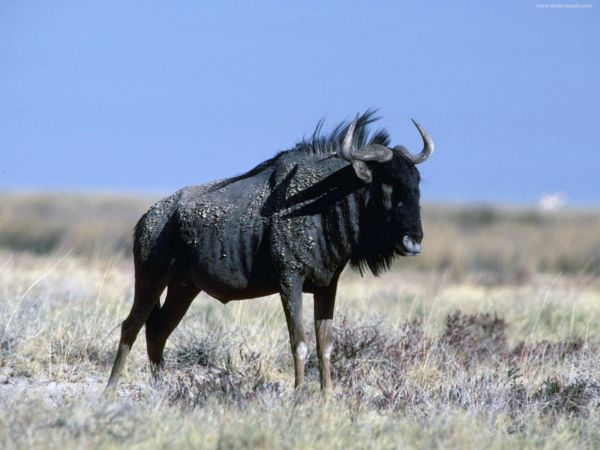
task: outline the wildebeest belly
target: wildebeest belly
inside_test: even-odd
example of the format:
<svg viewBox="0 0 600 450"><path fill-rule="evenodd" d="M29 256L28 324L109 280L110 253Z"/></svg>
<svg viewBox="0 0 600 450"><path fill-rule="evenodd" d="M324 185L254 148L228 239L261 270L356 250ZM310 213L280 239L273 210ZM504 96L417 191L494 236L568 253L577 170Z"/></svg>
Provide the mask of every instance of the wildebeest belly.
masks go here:
<svg viewBox="0 0 600 450"><path fill-rule="evenodd" d="M210 295L222 301L234 300L257 297L271 294L277 291L277 284L272 280L272 276L265 268L269 264L261 264L260 247L263 227L261 223L248 224L247 220L242 224L230 216L224 216L218 221L208 221L198 220L186 227L180 225L177 250L175 256L177 263L195 284Z"/></svg>

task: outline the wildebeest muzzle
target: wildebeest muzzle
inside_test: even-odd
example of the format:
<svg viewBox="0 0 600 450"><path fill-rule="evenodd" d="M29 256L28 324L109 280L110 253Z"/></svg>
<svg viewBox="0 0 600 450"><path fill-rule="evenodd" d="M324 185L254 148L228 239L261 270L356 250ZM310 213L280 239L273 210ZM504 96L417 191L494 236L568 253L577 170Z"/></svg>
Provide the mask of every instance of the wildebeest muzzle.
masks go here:
<svg viewBox="0 0 600 450"><path fill-rule="evenodd" d="M408 235L405 235L402 240L403 251L404 255L409 256L415 256L421 253L421 244L417 241Z"/></svg>

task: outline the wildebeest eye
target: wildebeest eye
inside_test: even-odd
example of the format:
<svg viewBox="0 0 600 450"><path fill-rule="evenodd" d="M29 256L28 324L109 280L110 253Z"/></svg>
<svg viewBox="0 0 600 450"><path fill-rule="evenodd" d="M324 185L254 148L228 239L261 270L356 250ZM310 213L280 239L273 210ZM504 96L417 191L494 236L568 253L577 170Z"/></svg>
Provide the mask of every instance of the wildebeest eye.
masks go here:
<svg viewBox="0 0 600 450"><path fill-rule="evenodd" d="M394 206L396 208L404 206L406 202L404 201L406 200L405 195L402 189L395 188L392 197L392 203Z"/></svg>

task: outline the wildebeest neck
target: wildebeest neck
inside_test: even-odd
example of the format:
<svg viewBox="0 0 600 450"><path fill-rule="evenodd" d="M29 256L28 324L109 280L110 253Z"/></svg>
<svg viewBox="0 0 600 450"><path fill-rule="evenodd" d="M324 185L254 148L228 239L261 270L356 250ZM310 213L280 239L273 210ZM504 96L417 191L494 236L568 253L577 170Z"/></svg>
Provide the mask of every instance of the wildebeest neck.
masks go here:
<svg viewBox="0 0 600 450"><path fill-rule="evenodd" d="M289 243L289 251L301 258L334 271L341 270L350 258L356 247L360 234L360 215L364 213L369 188L356 177L351 166L340 160L321 162L316 159L301 161L288 161L285 167L279 166L277 171L272 175L270 192L261 210L261 216L277 223L293 223L293 229L299 231L296 237L299 241ZM314 242L303 242L304 236L314 236ZM302 249L310 246L310 255L303 256L308 253Z"/></svg>

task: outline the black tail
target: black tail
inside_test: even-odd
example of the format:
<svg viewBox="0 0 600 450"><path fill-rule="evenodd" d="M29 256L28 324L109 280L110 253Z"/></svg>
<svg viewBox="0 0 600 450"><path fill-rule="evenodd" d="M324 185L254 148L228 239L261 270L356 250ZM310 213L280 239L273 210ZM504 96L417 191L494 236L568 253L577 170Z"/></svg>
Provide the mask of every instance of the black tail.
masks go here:
<svg viewBox="0 0 600 450"><path fill-rule="evenodd" d="M174 217L178 207L178 193L161 200L149 209L147 213L143 215L135 226L133 238L133 252L135 265L137 274L139 269L145 268L152 269L152 272L163 273L170 266L173 259L173 245L175 232L174 221Z"/></svg>

